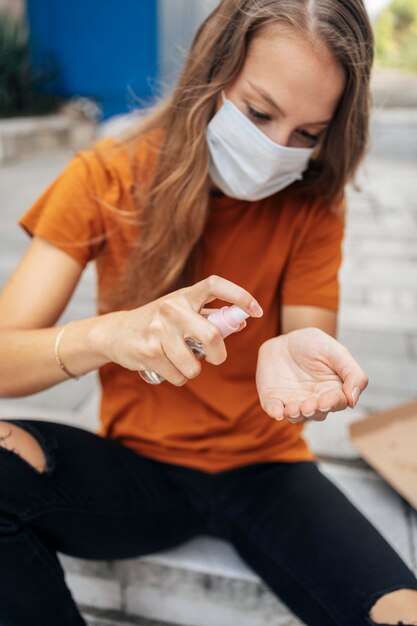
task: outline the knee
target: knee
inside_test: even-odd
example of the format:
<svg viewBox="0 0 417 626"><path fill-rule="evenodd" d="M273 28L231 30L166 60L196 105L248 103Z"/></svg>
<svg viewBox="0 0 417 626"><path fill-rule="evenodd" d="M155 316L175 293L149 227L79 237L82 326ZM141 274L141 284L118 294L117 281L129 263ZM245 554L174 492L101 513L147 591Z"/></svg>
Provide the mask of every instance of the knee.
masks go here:
<svg viewBox="0 0 417 626"><path fill-rule="evenodd" d="M42 473L46 471L47 467L47 463L45 454L34 436L22 428L12 423L0 421L0 447L17 454L39 472Z"/></svg>
<svg viewBox="0 0 417 626"><path fill-rule="evenodd" d="M374 604L371 610L370 615L371 620L376 624L391 624L394 626L417 624L417 591L410 589L400 589L384 595Z"/></svg>

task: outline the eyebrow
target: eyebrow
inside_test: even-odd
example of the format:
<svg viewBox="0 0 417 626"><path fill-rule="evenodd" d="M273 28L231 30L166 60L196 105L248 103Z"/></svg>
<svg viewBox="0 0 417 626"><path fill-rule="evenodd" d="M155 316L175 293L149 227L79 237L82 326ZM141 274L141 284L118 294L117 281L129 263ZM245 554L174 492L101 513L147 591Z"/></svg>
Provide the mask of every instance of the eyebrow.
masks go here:
<svg viewBox="0 0 417 626"><path fill-rule="evenodd" d="M276 109L277 109L279 113L285 117L285 113L279 106L271 97L269 94L260 87L248 80L248 84L262 97L268 102ZM326 125L330 123L331 119L329 119L324 121L312 122L305 123L303 126L308 126L312 125L316 126L321 125Z"/></svg>

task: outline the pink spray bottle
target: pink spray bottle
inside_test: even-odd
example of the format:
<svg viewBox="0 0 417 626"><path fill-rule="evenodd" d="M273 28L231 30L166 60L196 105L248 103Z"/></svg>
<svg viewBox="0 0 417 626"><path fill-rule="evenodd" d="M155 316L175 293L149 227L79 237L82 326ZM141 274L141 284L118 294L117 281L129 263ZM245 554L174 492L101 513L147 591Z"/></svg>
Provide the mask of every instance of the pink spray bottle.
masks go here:
<svg viewBox="0 0 417 626"><path fill-rule="evenodd" d="M221 333L223 338L237 331L243 321L250 317L247 313L235 305L229 306L225 306L211 314L206 319L215 324ZM185 342L199 360L206 355L201 342L191 337L186 337ZM144 370L139 372L140 375L147 383L156 385L162 383L165 379L154 371Z"/></svg>

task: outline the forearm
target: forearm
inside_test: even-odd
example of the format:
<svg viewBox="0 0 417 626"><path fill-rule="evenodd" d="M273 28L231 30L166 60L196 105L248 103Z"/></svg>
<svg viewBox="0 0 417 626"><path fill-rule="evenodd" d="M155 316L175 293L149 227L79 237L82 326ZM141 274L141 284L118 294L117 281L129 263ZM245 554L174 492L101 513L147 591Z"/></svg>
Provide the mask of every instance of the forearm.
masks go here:
<svg viewBox="0 0 417 626"><path fill-rule="evenodd" d="M281 334L286 334L294 330L313 327L318 328L333 337L337 336L337 327L338 319L337 311L311 306L307 306L283 305L281 313Z"/></svg>
<svg viewBox="0 0 417 626"><path fill-rule="evenodd" d="M0 329L0 397L15 397L28 395L50 387L68 379L67 375L58 365L55 354L55 342L61 327L31 330L11 329ZM59 349L60 358L70 372L78 376L82 375L97 369L109 361L105 356L102 343L103 329L109 316L118 314L111 313L105 316L95 317L71 322L65 330L61 338Z"/></svg>

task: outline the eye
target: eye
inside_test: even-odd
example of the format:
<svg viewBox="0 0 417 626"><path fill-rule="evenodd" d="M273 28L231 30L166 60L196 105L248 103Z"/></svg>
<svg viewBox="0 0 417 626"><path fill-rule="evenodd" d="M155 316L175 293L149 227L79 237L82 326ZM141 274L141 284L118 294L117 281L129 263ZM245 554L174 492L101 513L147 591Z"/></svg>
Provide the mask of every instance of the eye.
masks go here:
<svg viewBox="0 0 417 626"><path fill-rule="evenodd" d="M320 138L320 133L319 135L315 135L311 134L304 130L298 130L297 133L303 137L305 139L306 139L312 143L317 143Z"/></svg>
<svg viewBox="0 0 417 626"><path fill-rule="evenodd" d="M258 111L248 104L247 103L247 107L249 116L253 118L259 122L260 121L270 121L271 119L270 115Z"/></svg>

